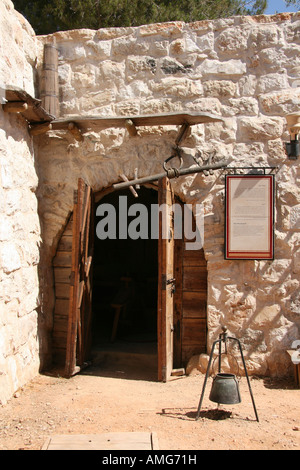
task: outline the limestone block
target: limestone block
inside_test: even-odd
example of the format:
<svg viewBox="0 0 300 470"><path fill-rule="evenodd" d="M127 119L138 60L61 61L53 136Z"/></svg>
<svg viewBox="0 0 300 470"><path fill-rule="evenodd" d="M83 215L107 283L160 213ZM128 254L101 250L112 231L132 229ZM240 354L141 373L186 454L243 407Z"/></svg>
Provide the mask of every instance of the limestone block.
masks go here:
<svg viewBox="0 0 300 470"><path fill-rule="evenodd" d="M207 369L209 360L209 356L205 354L201 354L199 355L195 355L190 358L186 367L186 375L192 375L190 376L196 375L200 373L205 374Z"/></svg>
<svg viewBox="0 0 300 470"><path fill-rule="evenodd" d="M272 74L265 75L261 77L258 79L257 90L258 93L262 93L274 92L274 90L283 89L287 89L289 86L288 79L286 73L270 73Z"/></svg>
<svg viewBox="0 0 300 470"><path fill-rule="evenodd" d="M202 85L200 81L195 82L186 78L181 78L167 78L163 79L158 82L153 82L151 86L152 91L161 93L164 97L168 96L174 96L187 99L201 96L203 94L203 90Z"/></svg>
<svg viewBox="0 0 300 470"><path fill-rule="evenodd" d="M12 242L4 242L0 244L0 258L1 262L0 265L4 272L4 273L8 274L15 271L21 267L21 262L19 254L16 245Z"/></svg>
<svg viewBox="0 0 300 470"><path fill-rule="evenodd" d="M300 22L299 20L289 24L287 24L284 30L285 37L288 42L292 42L299 43L300 41Z"/></svg>
<svg viewBox="0 0 300 470"><path fill-rule="evenodd" d="M267 335L266 334L270 351L282 350L286 351L287 349L291 349L291 346L295 338L299 339L299 334L296 325L291 322L286 321L286 324L283 326L275 327L268 330Z"/></svg>
<svg viewBox="0 0 300 470"><path fill-rule="evenodd" d="M292 184L294 183L289 181L285 183L284 182L280 182L278 183L278 187L279 191L278 196L280 203L289 206L294 206L300 204L300 193L299 189L296 184Z"/></svg>
<svg viewBox="0 0 300 470"><path fill-rule="evenodd" d="M0 170L0 175L2 186L5 189L9 189L14 187L14 183L13 176L12 168L8 165L0 161L1 165Z"/></svg>
<svg viewBox="0 0 300 470"><path fill-rule="evenodd" d="M175 56L185 53L185 43L184 39L177 39L170 44L170 53Z"/></svg>
<svg viewBox="0 0 300 470"><path fill-rule="evenodd" d="M290 215L290 228L293 230L300 230L300 204L298 204L298 205L291 208ZM300 198L300 193L299 196Z"/></svg>
<svg viewBox="0 0 300 470"><path fill-rule="evenodd" d="M112 88L122 81L124 77L125 71L125 63L112 62L112 61L107 60L100 63L99 68L99 79L104 83L106 87Z"/></svg>
<svg viewBox="0 0 300 470"><path fill-rule="evenodd" d="M70 65L65 63L65 64L60 65L58 69L59 79L60 84L63 85L68 84L71 82L71 78L72 74L71 67Z"/></svg>
<svg viewBox="0 0 300 470"><path fill-rule="evenodd" d="M224 54L229 55L232 57L236 57L241 55L241 53L247 49L248 45L248 40L249 30L245 28L236 27L234 28L230 28L220 33L216 40L216 45L219 50Z"/></svg>
<svg viewBox="0 0 300 470"><path fill-rule="evenodd" d="M273 305L267 305L265 306L258 312L253 316L252 327L252 328L257 329L273 328L277 325L280 325L281 321L280 314L281 309L279 305L275 304Z"/></svg>
<svg viewBox="0 0 300 470"><path fill-rule="evenodd" d="M239 115L257 116L259 112L259 107L256 99L248 97L244 97L240 98L232 98L228 99L228 104L223 106L223 111L224 115L229 116Z"/></svg>
<svg viewBox="0 0 300 470"><path fill-rule="evenodd" d="M22 287L22 291L25 296L29 295L37 291L36 290L36 289L39 284L39 275L37 266L30 266L26 268L24 268L20 271L16 272L19 274L20 273L21 278L19 282L20 283Z"/></svg>
<svg viewBox="0 0 300 470"><path fill-rule="evenodd" d="M71 62L76 61L85 59L87 54L84 46L80 44L76 44L76 43L72 41L64 43L60 43L58 48L59 54L59 60L61 61L73 63Z"/></svg>
<svg viewBox="0 0 300 470"><path fill-rule="evenodd" d="M136 55L140 54L145 55L149 49L149 45L146 41L140 42L134 37L127 36L125 37L117 38L112 41L112 48L111 50L112 56L121 56Z"/></svg>
<svg viewBox="0 0 300 470"><path fill-rule="evenodd" d="M205 126L205 131L206 139L210 140L211 139L217 139L226 144L231 142L235 142L236 138L236 129L237 131L236 121L233 119L227 119L222 123L210 123Z"/></svg>
<svg viewBox="0 0 300 470"><path fill-rule="evenodd" d="M105 41L96 41L92 40L87 42L87 47L86 51L87 53L87 57L89 60L94 58L98 61L107 59L111 56L112 41L109 40Z"/></svg>
<svg viewBox="0 0 300 470"><path fill-rule="evenodd" d="M84 71L83 73L77 72L73 73L73 78L71 83L73 88L77 89L84 88L84 89L88 88L92 88L95 84L96 78L95 73L92 69L88 72Z"/></svg>
<svg viewBox="0 0 300 470"><path fill-rule="evenodd" d="M289 275L291 264L291 259L276 259L267 267L262 268L261 278L266 284L266 290L267 292L268 283L278 284L289 279Z"/></svg>
<svg viewBox="0 0 300 470"><path fill-rule="evenodd" d="M13 233L11 224L10 219L9 217L1 217L0 220L0 242L3 241L7 241L11 240Z"/></svg>
<svg viewBox="0 0 300 470"><path fill-rule="evenodd" d="M263 109L265 113L275 115L283 115L283 116L297 112L298 112L299 108L300 100L300 88L291 88L287 89L284 89L280 91L264 94L259 97L259 100Z"/></svg>
<svg viewBox="0 0 300 470"><path fill-rule="evenodd" d="M184 65L180 62L172 58L167 57L169 58L165 58L161 61L160 68L165 75L176 75L187 74L192 71L192 65L188 64Z"/></svg>
<svg viewBox="0 0 300 470"><path fill-rule="evenodd" d="M162 113L173 112L182 110L182 104L179 100L178 102L173 102L171 98L153 98L155 99L150 99L144 100L141 102L140 109L141 114L157 114Z"/></svg>
<svg viewBox="0 0 300 470"><path fill-rule="evenodd" d="M99 91L94 91L89 93L82 98L81 97L78 101L79 104L82 109L90 110L94 108L98 108L111 105L112 103L116 101L116 90L114 89L109 89L103 92Z"/></svg>
<svg viewBox="0 0 300 470"><path fill-rule="evenodd" d="M300 313L300 293L298 289L291 297L290 303L290 307L291 311L299 317Z"/></svg>
<svg viewBox="0 0 300 470"><path fill-rule="evenodd" d="M265 49L259 52L257 58L257 66L259 66L262 71L266 71L268 73L278 73L278 71L282 71L292 69L299 65L298 59L298 55L299 47L289 46L291 47L281 47L280 49L272 48Z"/></svg>
<svg viewBox="0 0 300 470"><path fill-rule="evenodd" d="M28 296L23 295L18 308L18 318L27 317L28 319L28 314L34 312L39 305L38 287L35 287L35 288L31 294L27 295ZM33 326L36 328L36 325Z"/></svg>
<svg viewBox="0 0 300 470"><path fill-rule="evenodd" d="M265 353L267 350L267 346L265 340L265 336L264 332L260 330L256 330L252 328L247 328L240 331L237 337L240 341L244 352L245 358L247 357L247 353L248 349L251 353L254 349L258 353Z"/></svg>
<svg viewBox="0 0 300 470"><path fill-rule="evenodd" d="M19 249L21 258L22 258L23 263L21 263L25 266L36 266L38 263L40 258L39 253L39 249L37 244L36 241L32 241L28 240L29 241L21 243Z"/></svg>
<svg viewBox="0 0 300 470"><path fill-rule="evenodd" d="M250 142L246 143L236 143L234 147L233 154L240 161L243 156L243 155L248 156L245 158L249 158L249 156L252 158L256 157L256 156L264 153L264 146L265 145L260 142Z"/></svg>
<svg viewBox="0 0 300 470"><path fill-rule="evenodd" d="M218 115L221 115L221 105L219 99L215 98L204 98L200 97L194 101L191 107L188 106L189 109L197 110L201 109L201 112L206 113L210 113Z"/></svg>
<svg viewBox="0 0 300 470"><path fill-rule="evenodd" d="M255 94L257 84L257 80L256 76L249 73L246 77L243 77L239 80L238 84L239 90L239 95L242 96L249 96L253 97Z"/></svg>
<svg viewBox="0 0 300 470"><path fill-rule="evenodd" d="M278 25L265 25L253 29L250 35L250 43L253 48L260 49L269 48L273 46L282 45L283 38L281 33L277 26Z"/></svg>
<svg viewBox="0 0 300 470"><path fill-rule="evenodd" d="M203 53L204 52L208 52L213 50L214 48L214 34L213 32L209 32L206 34L204 34L200 36L199 35L197 39L197 43L199 50L199 52Z"/></svg>
<svg viewBox="0 0 300 470"><path fill-rule="evenodd" d="M141 79L151 78L155 75L157 68L157 61L151 57L143 57L129 56L127 59L127 65L126 69L128 80Z"/></svg>
<svg viewBox="0 0 300 470"><path fill-rule="evenodd" d="M203 86L205 95L208 96L221 98L234 97L236 94L237 90L237 86L234 82L227 80L208 80L204 82L203 81Z"/></svg>
<svg viewBox="0 0 300 470"><path fill-rule="evenodd" d="M283 120L275 117L271 118L265 118L267 117L259 118L250 117L246 118L240 118L240 130L243 138L247 139L254 140L262 141L276 138L281 136L283 132Z"/></svg>
<svg viewBox="0 0 300 470"><path fill-rule="evenodd" d="M185 48L184 53L188 54L197 53L199 52L199 41L198 43L199 38L195 37L197 36L193 34L193 37L185 37ZM201 49L200 52L202 52Z"/></svg>
<svg viewBox="0 0 300 470"><path fill-rule="evenodd" d="M22 282L23 284L22 270L18 270L10 273L5 274L3 278L0 282L1 287L0 294L0 300L6 304L13 305L15 300L16 306L17 309L23 294L23 287ZM4 316L1 318L0 327L2 321L5 326L9 321L10 315L9 311L3 308L2 312Z"/></svg>
<svg viewBox="0 0 300 470"><path fill-rule="evenodd" d="M265 354L250 353L252 354L245 358L247 370L249 376L254 375L263 376L268 375L268 365L266 361Z"/></svg>
<svg viewBox="0 0 300 470"><path fill-rule="evenodd" d="M268 153L269 157L273 159L275 164L276 163L286 159L286 152L283 140L281 139L275 139L277 140L272 140L268 141Z"/></svg>
<svg viewBox="0 0 300 470"><path fill-rule="evenodd" d="M223 77L229 76L236 77L243 76L246 72L246 64L240 60L232 59L225 61L221 62L216 60L205 59L199 68L204 77L210 75L214 76Z"/></svg>
<svg viewBox="0 0 300 470"><path fill-rule="evenodd" d="M165 40L161 40L161 41L158 40L151 42L149 51L152 57L159 57L168 55L169 51L169 41Z"/></svg>

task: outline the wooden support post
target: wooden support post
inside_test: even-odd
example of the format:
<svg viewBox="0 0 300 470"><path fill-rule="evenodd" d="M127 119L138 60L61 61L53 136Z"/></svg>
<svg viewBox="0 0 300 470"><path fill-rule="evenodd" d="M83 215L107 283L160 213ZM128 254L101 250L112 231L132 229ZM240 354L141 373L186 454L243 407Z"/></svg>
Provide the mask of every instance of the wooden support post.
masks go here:
<svg viewBox="0 0 300 470"><path fill-rule="evenodd" d="M21 101L18 101L14 102L9 102L5 104L2 105L3 111L13 113L20 113L26 111L28 108L28 104L25 102Z"/></svg>
<svg viewBox="0 0 300 470"><path fill-rule="evenodd" d="M130 135L131 136L133 137L137 135L137 131L136 127L133 122L133 121L129 119L125 121L125 126L128 131Z"/></svg>
<svg viewBox="0 0 300 470"><path fill-rule="evenodd" d="M188 123L184 123L181 127L180 131L179 132L175 142L177 146L181 143L182 140L184 140L188 132L190 127Z"/></svg>
<svg viewBox="0 0 300 470"><path fill-rule="evenodd" d="M80 142L84 140L83 136L78 126L74 122L70 122L68 125L68 129L70 133L74 136L76 140Z"/></svg>
<svg viewBox="0 0 300 470"><path fill-rule="evenodd" d="M30 127L30 129L29 131L31 136L34 136L46 133L52 129L52 124L49 122L45 122L45 123L33 125L33 123Z"/></svg>
<svg viewBox="0 0 300 470"><path fill-rule="evenodd" d="M44 45L44 60L42 76L42 88L41 92L42 104L43 108L51 115L58 117L59 115L59 96L58 73L58 51L56 45L56 41L54 38L53 43L49 43Z"/></svg>

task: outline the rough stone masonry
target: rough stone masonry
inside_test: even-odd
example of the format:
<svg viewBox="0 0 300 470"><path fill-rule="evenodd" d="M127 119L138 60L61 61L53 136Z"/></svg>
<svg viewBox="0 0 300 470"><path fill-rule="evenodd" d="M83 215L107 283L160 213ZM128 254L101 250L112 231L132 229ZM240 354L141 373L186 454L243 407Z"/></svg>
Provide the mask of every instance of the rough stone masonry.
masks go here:
<svg viewBox="0 0 300 470"><path fill-rule="evenodd" d="M205 239L204 250L208 268L208 346L218 337L221 324L226 324L231 334L242 339L249 373L264 375L285 375L292 365L286 351L300 336L300 304L299 283L300 261L300 223L299 160L287 160L284 143L289 140L285 115L299 112L300 94L300 13L284 13L272 16L239 17L186 24L178 22L137 27L59 32L48 36L36 37L30 26L14 9L10 0L1 3L0 64L0 83L18 86L39 97L44 44L55 38L59 53L60 117L76 115L122 116L187 111L210 112L221 116L225 122L193 126L183 145L186 165L191 165L200 152L204 162L213 152L215 162L231 157L233 166L276 166L275 261L233 261L224 259L224 175L220 170L211 175L192 175L172 181L175 192L185 203L203 203L205 214ZM121 173L133 180L136 168L140 177L161 171L163 160L170 154L178 129L172 126L140 128L137 137L131 138L125 129L109 129L85 134L83 142L77 142L69 133L53 132L30 139L25 123L17 116L8 116L0 110L1 217L0 226L0 400L5 400L51 358L51 330L53 323L54 294L52 262L59 238L73 207L73 192L81 176L96 192L117 182Z"/></svg>

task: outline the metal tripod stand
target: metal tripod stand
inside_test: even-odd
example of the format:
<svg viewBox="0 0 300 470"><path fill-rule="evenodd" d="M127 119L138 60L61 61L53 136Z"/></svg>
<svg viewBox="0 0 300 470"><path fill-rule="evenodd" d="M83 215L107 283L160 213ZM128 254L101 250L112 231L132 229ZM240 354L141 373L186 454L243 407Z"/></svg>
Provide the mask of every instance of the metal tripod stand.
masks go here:
<svg viewBox="0 0 300 470"><path fill-rule="evenodd" d="M206 386L213 357L214 350L216 345L219 344L219 373L221 369L221 348L222 342L226 344L228 340L237 341L241 355L242 360L248 385L257 422L259 422L259 420L252 391L250 382L248 374L241 345L240 341L236 338L228 336L227 333L227 327L222 327L223 333L219 334L219 339L214 342L212 348L208 365L204 382L201 395L197 413L196 420L198 420L200 416L200 413L203 400Z"/></svg>

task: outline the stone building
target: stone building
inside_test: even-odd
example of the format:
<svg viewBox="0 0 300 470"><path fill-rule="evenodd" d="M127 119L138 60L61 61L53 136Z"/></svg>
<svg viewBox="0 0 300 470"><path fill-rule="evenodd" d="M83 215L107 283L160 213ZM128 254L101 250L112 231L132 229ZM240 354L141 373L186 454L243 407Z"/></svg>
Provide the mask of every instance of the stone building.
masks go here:
<svg viewBox="0 0 300 470"><path fill-rule="evenodd" d="M141 116L163 116L209 114L222 120L191 125L180 147L185 167L191 167L197 160L203 165L212 157L213 165L230 159L229 167L243 174L273 174L275 183L274 254L270 259L225 259L225 177L231 172L223 169L191 174L170 180L175 195L183 204L202 205L204 213L204 243L200 256L183 256L176 269L183 280L174 302L180 302L175 338L174 367L186 367L191 356L208 353L224 324L242 343L250 374L281 376L291 372L292 363L286 351L300 338L299 282L300 262L300 224L299 159L289 159L284 144L290 140L286 116L299 113L300 92L299 13L284 13L272 16L238 17L187 24L178 22L137 27L59 32L48 36L36 36L27 21L15 11L11 0L3 0L0 6L0 82L3 105L10 101L7 90L21 90L25 101L34 107L43 96L44 51L47 44L54 45L58 53L58 88L59 108L51 130L39 135L24 114L0 110L0 399L3 404L20 387L51 364L68 326L69 299L60 285L59 276L65 277L65 284L70 283L71 237L70 224L73 216L74 194L80 178L92 189L97 205L103 200L112 204L117 193L109 191L124 175L130 180L163 172L163 161L172 154L179 127L168 120L159 125L151 123L137 127L137 134L133 137L124 124L126 118ZM144 271L145 278L157 280L157 245L141 248L149 255L137 261L129 246L107 247L97 255L97 266L93 266L94 297L101 293L99 303L93 308L101 313L101 303L114 281L109 276L110 267L119 278ZM157 200L157 181L153 188L141 186L138 202L149 204ZM75 136L67 126L75 121L79 127L87 121L93 124ZM109 127L106 120L114 117L123 118L123 125ZM116 250L127 254L118 264L114 256ZM60 332L55 322L67 321ZM103 331L105 321L97 315ZM144 290L143 300L153 291ZM97 240L94 250L102 250Z"/></svg>

